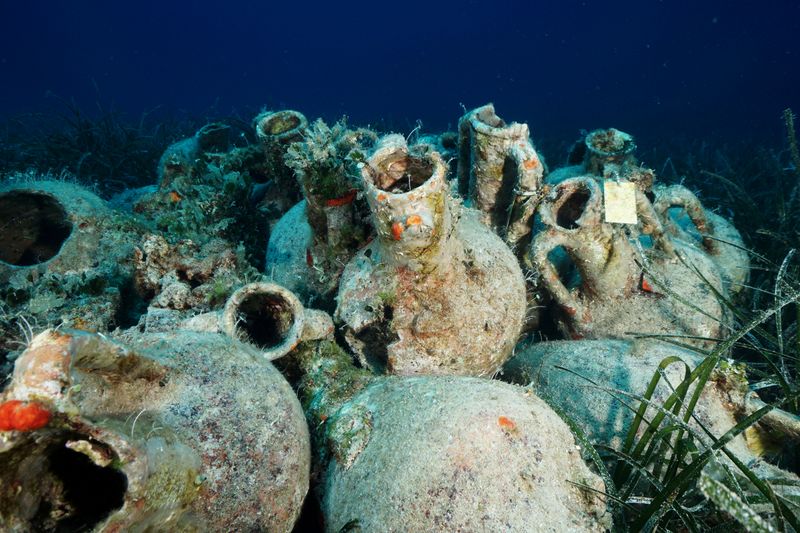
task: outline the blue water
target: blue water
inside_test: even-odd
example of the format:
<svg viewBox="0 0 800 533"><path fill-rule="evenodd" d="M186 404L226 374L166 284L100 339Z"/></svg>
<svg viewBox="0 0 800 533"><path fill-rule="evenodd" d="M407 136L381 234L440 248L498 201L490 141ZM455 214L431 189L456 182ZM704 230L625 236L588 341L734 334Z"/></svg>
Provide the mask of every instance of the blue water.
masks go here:
<svg viewBox="0 0 800 533"><path fill-rule="evenodd" d="M529 122L535 139L573 139L580 130L612 126L655 140L672 136L780 139L780 112L787 107L800 108L800 1L646 1L456 2L277 2L249 1L213 2L5 1L0 4L0 118L51 106L50 94L73 100L83 109L92 110L98 100L136 116L150 109L210 116L249 115L261 107L299 109L310 118L321 116L331 121L346 113L354 124L382 124L408 132L419 118L428 132L453 127L465 106L469 109L493 100L502 118Z"/></svg>

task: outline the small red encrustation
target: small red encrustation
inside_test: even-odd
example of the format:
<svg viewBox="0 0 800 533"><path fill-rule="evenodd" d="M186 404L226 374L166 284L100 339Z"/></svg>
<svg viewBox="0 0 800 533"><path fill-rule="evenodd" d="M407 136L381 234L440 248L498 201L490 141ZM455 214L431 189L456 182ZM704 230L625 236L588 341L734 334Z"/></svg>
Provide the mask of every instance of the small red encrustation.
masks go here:
<svg viewBox="0 0 800 533"><path fill-rule="evenodd" d="M31 431L42 428L48 424L52 416L51 412L39 403L35 402L26 402L19 400L10 400L0 404L0 431Z"/></svg>

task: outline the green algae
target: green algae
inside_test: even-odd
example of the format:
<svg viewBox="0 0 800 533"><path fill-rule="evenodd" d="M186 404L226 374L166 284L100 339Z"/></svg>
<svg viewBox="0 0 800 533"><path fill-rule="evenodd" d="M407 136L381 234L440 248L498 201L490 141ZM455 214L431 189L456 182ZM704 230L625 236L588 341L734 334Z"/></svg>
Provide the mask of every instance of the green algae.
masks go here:
<svg viewBox="0 0 800 533"><path fill-rule="evenodd" d="M294 170L306 193L323 201L338 199L359 188L360 184L357 178L360 174L358 166L364 162L364 151L376 141L376 135L367 129L349 130L344 119L338 121L331 127L318 118L306 132L302 141L291 144L286 151L285 161L288 167Z"/></svg>

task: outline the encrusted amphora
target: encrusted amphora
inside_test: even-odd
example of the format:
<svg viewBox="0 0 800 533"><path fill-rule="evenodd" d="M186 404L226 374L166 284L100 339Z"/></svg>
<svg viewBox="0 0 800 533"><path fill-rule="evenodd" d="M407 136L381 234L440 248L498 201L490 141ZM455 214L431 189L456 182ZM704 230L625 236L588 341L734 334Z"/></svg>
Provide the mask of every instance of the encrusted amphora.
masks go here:
<svg viewBox="0 0 800 533"><path fill-rule="evenodd" d="M310 450L308 430L301 407L288 382L257 350L219 334L183 330L146 335L134 328L122 334L124 345L99 334L48 330L36 336L17 361L13 379L0 398L0 528L4 531L256 531L291 531L308 489Z"/></svg>
<svg viewBox="0 0 800 533"><path fill-rule="evenodd" d="M458 158L458 189L463 198L467 198L473 207L479 211L481 221L506 240L512 249L521 251L529 242L531 229L530 222L540 198L544 166L531 142L528 125L523 123L507 123L497 115L491 103L467 112L459 121Z"/></svg>
<svg viewBox="0 0 800 533"><path fill-rule="evenodd" d="M638 400L647 396L649 405L644 415L645 421L651 421L671 410L684 418L694 434L719 439L745 418L767 405L749 387L745 366L721 359L717 361L701 391L697 391L697 368L715 362L694 351L651 339L619 340L597 340L539 342L517 347L516 355L503 367L502 378L512 383L527 385L569 416L592 442L598 442L620 449L636 416ZM766 462L763 451L774 446L775 441L787 443L800 439L800 418L775 406L755 424L726 443L726 448L763 478L771 480L782 497L798 498L798 476ZM688 404L668 407L680 386L687 386L686 398L697 397L690 417L686 411ZM651 430L644 421L639 428L637 438L642 439ZM662 429L675 421L666 415L660 425ZM724 453L710 462L727 461ZM654 384L653 379L660 374L660 379ZM740 480L746 486L751 482Z"/></svg>
<svg viewBox="0 0 800 533"><path fill-rule="evenodd" d="M750 260L741 236L730 221L704 207L698 198L688 189L681 185L666 186L655 183L655 173L639 164L635 156L636 143L631 135L613 128L592 131L578 144L571 155L571 165L556 169L545 178L548 184L555 185L571 177L590 176L599 181L608 179L632 182L638 191L643 192L652 203L658 217L669 237L681 248L691 248L702 253L717 266L728 294L735 297L742 292L749 278Z"/></svg>
<svg viewBox="0 0 800 533"><path fill-rule="evenodd" d="M256 116L253 122L257 137L266 158L266 166L269 170L268 182L260 186L258 192L260 208L273 215L275 220L290 209L301 197L299 186L294 178L293 171L285 164L284 159L286 153L291 144L301 141L308 127L308 121L302 113L292 110L281 110L277 111L265 111Z"/></svg>
<svg viewBox="0 0 800 533"><path fill-rule="evenodd" d="M650 183L643 183L642 190L652 186L653 174L651 170L640 167L635 156L636 144L633 136L614 128L593 130L573 145L569 155L567 165L554 170L547 175L545 179L546 183L554 185L569 178L590 175L600 178L610 175L624 175L633 171Z"/></svg>
<svg viewBox="0 0 800 533"><path fill-rule="evenodd" d="M566 424L542 400L525 388L469 376L384 376L356 366L351 357L332 340L333 325L327 314L302 308L295 294L275 284L256 283L245 286L232 296L220 317L210 312L185 325L202 329L204 323L223 329L230 336L244 341L268 359L282 358L276 362L297 386L312 433L312 470L326 531L339 532L356 520L364 531L480 530L543 531L553 530L602 531L610 526L605 501L579 484L602 492L604 482L587 468Z"/></svg>
<svg viewBox="0 0 800 533"><path fill-rule="evenodd" d="M594 177L584 176L565 180L554 187L540 205L539 214L545 229L536 236L531 252L531 261L540 274L542 284L558 306L558 326L567 338L624 338L632 334L657 334L689 336L684 341L704 347L722 334L723 308L708 284L718 291L724 291L717 267L707 256L694 248L675 243L666 234L650 202L642 191L635 191L635 207L640 224L629 235L623 225L604 222L603 191ZM567 255L574 266L573 271L556 267L558 253ZM648 247L639 244L640 231L653 245Z"/></svg>
<svg viewBox="0 0 800 533"><path fill-rule="evenodd" d="M361 243L368 232L367 226L355 206L355 191L336 201L321 203L318 213L323 223L319 225L313 225L313 220L309 218L315 208L310 201L304 200L288 211L273 228L267 249L265 270L271 280L286 287L294 292L307 304L330 310L338 288L339 278L348 260L353 256L357 244Z"/></svg>
<svg viewBox="0 0 800 533"><path fill-rule="evenodd" d="M364 365L376 371L404 374L426 373L437 374L488 375L495 371L510 354L521 330L526 305L524 280L516 258L499 237L479 221L479 213L462 206L451 197L446 179L446 166L437 152L409 149L402 135L390 135L382 139L363 168L363 185L377 237L349 262L341 278L335 319L344 326L346 340Z"/></svg>
<svg viewBox="0 0 800 533"><path fill-rule="evenodd" d="M222 123L209 123L197 131L194 136L179 141L169 146L162 155L157 166L157 171L159 182L158 186L161 191L169 192L169 188L176 177L193 177L194 173L203 172L205 153L219 153L227 151L230 145L230 127Z"/></svg>
<svg viewBox="0 0 800 533"><path fill-rule="evenodd" d="M272 280L297 294L304 303L332 310L340 276L345 266L359 248L364 245L370 232L369 216L364 202L358 195L359 172L355 159L363 160L365 150L374 142L376 135L368 129L349 130L343 120L329 127L319 119L307 131L303 139L289 148L286 159L302 189L304 199L287 212L278 222L271 233L266 256L266 270Z"/></svg>
<svg viewBox="0 0 800 533"><path fill-rule="evenodd" d="M106 202L81 186L66 181L34 180L27 176L10 177L6 184L0 185L0 310L0 361L8 351L17 351L22 341L19 328L15 324L17 315L34 324L61 324L65 327L102 331L127 323L130 318L127 311L137 299L130 289L134 268L135 248L146 228L131 216L110 209ZM0 381L4 376L4 368L0 373Z"/></svg>
<svg viewBox="0 0 800 533"><path fill-rule="evenodd" d="M295 356L306 371L301 388L311 427L315 427L315 471L320 480L318 488L327 531L335 533L356 519L365 531L479 531L603 531L611 525L605 504L592 490L604 490L602 480L587 467L567 426L546 403L526 389L492 380L463 376L376 376L352 365L349 357L327 340L314 345L302 345Z"/></svg>

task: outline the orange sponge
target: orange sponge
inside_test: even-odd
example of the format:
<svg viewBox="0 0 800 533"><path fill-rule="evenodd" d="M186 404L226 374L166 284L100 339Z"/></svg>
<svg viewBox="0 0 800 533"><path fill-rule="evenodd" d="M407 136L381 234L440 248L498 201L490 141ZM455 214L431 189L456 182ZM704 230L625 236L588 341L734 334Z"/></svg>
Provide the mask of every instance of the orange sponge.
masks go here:
<svg viewBox="0 0 800 533"><path fill-rule="evenodd" d="M51 417L51 412L39 404L34 402L25 402L18 400L10 400L0 404L0 431L30 431L38 429L48 424Z"/></svg>

